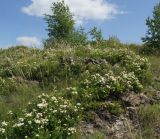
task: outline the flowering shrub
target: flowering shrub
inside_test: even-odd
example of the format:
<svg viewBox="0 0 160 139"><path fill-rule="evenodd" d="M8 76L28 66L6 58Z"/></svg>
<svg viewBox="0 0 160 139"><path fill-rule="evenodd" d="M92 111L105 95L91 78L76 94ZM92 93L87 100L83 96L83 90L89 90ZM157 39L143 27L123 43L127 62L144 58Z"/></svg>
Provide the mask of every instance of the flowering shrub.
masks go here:
<svg viewBox="0 0 160 139"><path fill-rule="evenodd" d="M127 71L134 72L135 74L142 83L143 80L147 80L148 76L147 78L147 75L150 71L150 63L149 63L147 58L141 58L140 56L133 54L131 55L126 55L125 59L124 59L122 64L126 69Z"/></svg>
<svg viewBox="0 0 160 139"><path fill-rule="evenodd" d="M83 117L90 110L100 114L103 110L118 116L123 113L123 100L118 99L124 94L131 91L137 92L141 90L150 70L150 65L147 59L143 58L128 50L123 48L104 48L88 46L75 48L73 47L67 47L64 43L64 47L52 49L43 49L43 50L31 48L23 47L12 48L1 51L0 52L0 98L2 99L1 112L5 105L6 109L13 109L13 106L15 106L13 114L11 111L9 117L7 117L5 112L0 113L5 121L1 122L0 127L0 139L22 139L26 138L41 139L66 138L76 132L76 125L80 118L81 112L81 107L83 107ZM42 92L52 92L52 91L56 92L60 97L53 95L40 95L35 102L28 104L28 107L20 112L17 110L20 105L23 107L25 102L38 94ZM9 94L13 93L15 90L16 94L10 97ZM2 95L8 95L8 97L1 97ZM36 92L33 96L32 92Z"/></svg>
<svg viewBox="0 0 160 139"><path fill-rule="evenodd" d="M0 128L0 138L6 138L10 139L17 138L23 139L24 138L38 138L40 135L41 139L42 137L47 138L65 138L75 133L76 132L76 128L75 127L80 118L80 113L81 109L79 103L75 105L71 104L71 102L67 100L65 100L61 97L56 97L53 95L47 95L43 94L39 96L38 95L38 100L36 102L30 103L28 104L28 108L24 110L21 116L7 122L2 122Z"/></svg>
<svg viewBox="0 0 160 139"><path fill-rule="evenodd" d="M113 65L118 64L123 67L129 72L134 72L135 74L141 81L146 79L146 77L149 70L150 72L150 65L147 58L143 58L138 55L137 55L133 52L126 49L104 49L103 51L100 49L95 49L95 50L90 52L91 57L96 57L104 59L109 62L109 63Z"/></svg>
<svg viewBox="0 0 160 139"><path fill-rule="evenodd" d="M78 92L76 87L68 87L66 90L65 95L64 93L65 97L67 97L69 99L74 99L72 100L77 99L78 95Z"/></svg>
<svg viewBox="0 0 160 139"><path fill-rule="evenodd" d="M121 75L117 76L114 75L112 71L111 71L107 74L106 74L103 76L97 73L97 74L89 76L89 77L82 82L82 87L86 90L82 92L86 92L85 96L86 98L89 97L95 100L99 100L104 99L108 96L112 94L118 94L123 93L129 91L136 91L134 92L141 90L143 87L141 83L140 83L138 79L134 74L133 72L130 73L122 72Z"/></svg>
<svg viewBox="0 0 160 139"><path fill-rule="evenodd" d="M66 78L76 78L76 79L81 77L82 73L88 70L93 74L96 73L104 73L104 74L108 72L108 69L112 70L112 69L115 65L119 65L120 69L125 70L128 72L133 72L136 76L141 82L145 82L146 78L147 78L150 66L149 62L146 58L142 58L134 53L125 49L120 48L122 49L106 48L108 49L90 49L87 54L85 52L85 56L81 57L73 56L74 52L74 49L67 49L65 53L63 49L48 49L41 51L37 54L37 56L33 55L33 57L18 59L7 68L4 69L0 68L0 75L20 76L27 79L32 80L37 80L41 82L53 82L63 80Z"/></svg>

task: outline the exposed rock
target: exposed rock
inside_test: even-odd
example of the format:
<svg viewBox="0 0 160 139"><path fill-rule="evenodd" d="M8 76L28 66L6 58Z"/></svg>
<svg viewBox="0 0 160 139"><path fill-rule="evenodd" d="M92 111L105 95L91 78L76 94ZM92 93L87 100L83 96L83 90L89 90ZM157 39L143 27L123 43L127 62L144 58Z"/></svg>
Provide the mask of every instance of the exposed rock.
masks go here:
<svg viewBox="0 0 160 139"><path fill-rule="evenodd" d="M104 111L100 111L102 112L98 114L99 116L103 121L107 121L109 125L111 125L119 118L117 116L113 115L107 111L105 109Z"/></svg>
<svg viewBox="0 0 160 139"><path fill-rule="evenodd" d="M159 98L160 100L160 91L157 91L156 95L158 100Z"/></svg>
<svg viewBox="0 0 160 139"><path fill-rule="evenodd" d="M128 139L132 136L131 133L132 129L133 131L133 126L131 121L124 117L120 117L117 121L116 119L116 122L112 125L110 134L114 137L112 138L119 139Z"/></svg>
<svg viewBox="0 0 160 139"><path fill-rule="evenodd" d="M99 117L96 113L95 113L94 117L95 115L94 120L95 118L94 123L95 121L94 126L94 127L99 128L105 128L106 125L105 124Z"/></svg>
<svg viewBox="0 0 160 139"><path fill-rule="evenodd" d="M101 111L100 115L99 115L101 119L108 121L110 123L111 123L116 120L114 115L113 117L108 111Z"/></svg>
<svg viewBox="0 0 160 139"><path fill-rule="evenodd" d="M107 113L103 113L101 116L105 114L106 118L105 116L105 120L104 117L102 117L100 118L98 114L94 112L92 112L92 115L94 115L94 120L91 125L91 123L83 122L80 126L83 131L81 132L84 133L91 134L95 132L95 131L99 131L105 134L106 135L105 139L112 137L114 139L129 139L130 135L131 137L131 132L134 128L134 126L132 124L131 120L128 119L123 116L117 117L115 115L115 117Z"/></svg>
<svg viewBox="0 0 160 139"><path fill-rule="evenodd" d="M84 61L85 64L96 64L107 63L107 61L103 59L99 59L89 58L85 58Z"/></svg>
<svg viewBox="0 0 160 139"><path fill-rule="evenodd" d="M93 124L89 123L84 122L86 121L81 121L79 125L81 132L82 133L89 134L93 134L95 129L94 130Z"/></svg>
<svg viewBox="0 0 160 139"><path fill-rule="evenodd" d="M96 59L90 58L86 58L84 61L85 64L99 64L99 63Z"/></svg>
<svg viewBox="0 0 160 139"><path fill-rule="evenodd" d="M146 104L151 102L151 101L147 96L142 93L140 94L131 93L127 94L127 95L122 97L121 99L125 102L126 106L131 107L135 107L140 105L141 104Z"/></svg>
<svg viewBox="0 0 160 139"><path fill-rule="evenodd" d="M124 96L121 96L121 100L124 102L126 111L120 116L116 116L110 113L105 109L103 109L103 107L97 112L91 111L91 113L93 116L94 117L92 122L91 123L93 124L89 124L87 123L83 129L83 131L87 133L92 134L96 131L99 131L105 134L106 135L105 139L111 139L109 138L116 139L129 139L134 138L133 134L139 127L139 123L138 112L137 114L138 109L141 104L147 105L152 103L152 99L148 97L143 93L139 94L131 93L129 93ZM156 129L157 136L159 133L160 135L160 128L158 125ZM160 97L160 92L157 92L157 99L159 99Z"/></svg>
<svg viewBox="0 0 160 139"><path fill-rule="evenodd" d="M160 125L157 125L156 130L155 128L155 132L159 135L160 138Z"/></svg>
<svg viewBox="0 0 160 139"><path fill-rule="evenodd" d="M106 129L107 128L108 129L109 128L107 122L106 124L105 120L101 119L98 114L93 111L89 112L93 115L94 119L93 124L95 128L102 129Z"/></svg>
<svg viewBox="0 0 160 139"><path fill-rule="evenodd" d="M135 122L136 122L138 118L137 111L136 107L128 107L126 108L127 112L127 115L129 118L131 120Z"/></svg>
<svg viewBox="0 0 160 139"><path fill-rule="evenodd" d="M155 95L154 97L153 95L153 98L156 103L160 103L160 91L157 91Z"/></svg>

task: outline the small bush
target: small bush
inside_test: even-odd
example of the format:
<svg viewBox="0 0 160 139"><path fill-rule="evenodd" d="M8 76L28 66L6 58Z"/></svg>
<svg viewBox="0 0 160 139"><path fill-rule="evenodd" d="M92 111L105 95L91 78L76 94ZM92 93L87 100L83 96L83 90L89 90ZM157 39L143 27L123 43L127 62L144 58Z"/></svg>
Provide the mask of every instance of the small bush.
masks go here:
<svg viewBox="0 0 160 139"><path fill-rule="evenodd" d="M105 49L103 50L97 49L95 50L90 52L91 57L101 58L104 59L112 65L114 66L114 65L118 64L129 72L134 72L136 76L142 82L148 82L150 79L150 75L149 77L150 71L150 63L149 63L147 58L139 57L141 56L137 55L133 52L126 49Z"/></svg>
<svg viewBox="0 0 160 139"><path fill-rule="evenodd" d="M20 138L22 139L27 138L36 138L40 137L49 138L66 138L76 132L76 125L78 122L80 118L80 113L81 109L79 104L75 105L73 105L70 101L66 100L65 100L61 97L55 97L54 95L48 96L50 95L41 94L43 95L38 96L38 100L35 102L29 104L27 108L23 110L23 113L16 118L12 119L9 121L5 122L5 121L1 123L0 130L0 138L9 138L7 139Z"/></svg>
<svg viewBox="0 0 160 139"><path fill-rule="evenodd" d="M0 94L1 96L5 96L13 94L14 91L15 93L16 89L16 83L13 79L9 78L8 79L4 79L0 77Z"/></svg>
<svg viewBox="0 0 160 139"><path fill-rule="evenodd" d="M122 45L119 39L117 38L119 37L114 36L113 36L109 37L109 38L106 42L107 47L118 48L122 46Z"/></svg>
<svg viewBox="0 0 160 139"><path fill-rule="evenodd" d="M122 93L129 92L127 91L132 91L136 92L141 90L143 87L141 83L140 83L138 79L134 74L135 73L130 73L122 72L121 75L117 76L114 75L113 72L110 71L108 74L103 75L103 76L97 73L98 74L92 75L90 76L81 83L81 87L84 88L83 94L85 98L96 100L105 100L108 96L113 95L119 95Z"/></svg>

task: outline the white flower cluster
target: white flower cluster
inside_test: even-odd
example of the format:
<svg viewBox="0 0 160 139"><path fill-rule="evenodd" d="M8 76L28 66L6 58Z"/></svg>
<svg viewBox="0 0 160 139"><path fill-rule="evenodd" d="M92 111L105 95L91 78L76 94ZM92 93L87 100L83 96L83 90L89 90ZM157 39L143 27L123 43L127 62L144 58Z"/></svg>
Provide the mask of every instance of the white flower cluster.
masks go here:
<svg viewBox="0 0 160 139"><path fill-rule="evenodd" d="M87 79L85 79L83 83L82 83L85 89L87 94L89 93L90 94L97 99L103 99L109 95L111 93L123 93L127 91L136 91L134 92L141 90L143 87L139 80L138 79L133 72L128 73L126 72L122 72L119 76L115 76L112 71L109 71L108 74L103 75L103 76L97 73L97 74L92 75Z"/></svg>
<svg viewBox="0 0 160 139"><path fill-rule="evenodd" d="M76 95L78 94L77 89L76 87L68 87L70 88L65 89L71 93L71 94Z"/></svg>
<svg viewBox="0 0 160 139"><path fill-rule="evenodd" d="M0 133L3 134L5 133L5 128L0 128Z"/></svg>
<svg viewBox="0 0 160 139"><path fill-rule="evenodd" d="M123 61L124 65L126 68L127 69L130 71L134 72L136 74L142 74L144 71L144 73L148 70L150 69L150 63L149 63L147 58L141 58L140 56L133 54L131 55L126 55L125 59Z"/></svg>
<svg viewBox="0 0 160 139"><path fill-rule="evenodd" d="M81 109L81 105L82 104L78 103L74 105L68 100L63 99L63 97L57 97L53 95L49 95L43 94L39 96L38 95L38 100L36 102L30 103L27 109L23 110L23 113L20 118L16 118L15 120L6 122L5 121L1 123L0 130L0 138L5 137L11 136L14 138L23 138L28 137L28 138L32 137L32 139L35 135L40 135L41 132L45 132L46 131L53 137L61 133L67 137L67 136L71 135L76 132L76 130L75 126L78 121ZM9 134L13 133L12 134L12 135Z"/></svg>
<svg viewBox="0 0 160 139"><path fill-rule="evenodd" d="M143 87L143 86L140 82L138 78L137 78L133 72L128 73L124 72L123 71L119 77L119 83L120 81L122 85L123 83L123 85L126 89L124 90L128 91L132 90L133 91L138 91L142 89Z"/></svg>
<svg viewBox="0 0 160 139"><path fill-rule="evenodd" d="M8 126L8 122L4 121L1 123L0 132L0 134L3 134L1 135L5 134L6 128Z"/></svg>
<svg viewBox="0 0 160 139"><path fill-rule="evenodd" d="M146 74L146 72L150 70L150 63L149 63L147 58L139 57L141 56L137 55L133 52L123 48L121 49L110 48L109 50L108 48L103 50L99 49L93 50L91 52L91 56L96 57L100 57L98 58L104 59L111 64L114 65L114 64L118 64L123 67L129 72L134 72L137 77L140 78L145 78Z"/></svg>

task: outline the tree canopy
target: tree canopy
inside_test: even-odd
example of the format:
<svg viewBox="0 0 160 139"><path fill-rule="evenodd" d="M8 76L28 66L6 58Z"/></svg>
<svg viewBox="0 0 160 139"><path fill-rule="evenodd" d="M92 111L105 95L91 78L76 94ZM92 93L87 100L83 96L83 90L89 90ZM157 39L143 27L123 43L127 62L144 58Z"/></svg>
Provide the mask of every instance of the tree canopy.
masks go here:
<svg viewBox="0 0 160 139"><path fill-rule="evenodd" d="M145 37L142 38L142 40L145 44L147 46L151 48L160 49L160 3L158 3L154 8L153 12L153 16L151 19L149 16L146 20L146 24L148 28L148 30Z"/></svg>
<svg viewBox="0 0 160 139"><path fill-rule="evenodd" d="M63 1L55 2L52 4L51 11L52 11L51 15L45 15L45 19L48 25L48 27L47 29L49 38L44 42L44 47L46 48L55 46L52 44L55 44L57 42L62 43L60 42L65 42L69 43L73 45L82 45L87 43L87 34L85 33L83 28L81 27L78 29L75 28L75 22L73 16L73 15L70 11L69 7L65 4L64 0Z"/></svg>
<svg viewBox="0 0 160 139"><path fill-rule="evenodd" d="M63 2L65 1L59 1L61 2L57 2L53 3L52 8L51 6L52 14L50 15L45 15L45 19L48 25L48 30L47 28L48 34L48 35L50 38L57 39L66 39L69 33L70 34L74 29L74 25L75 23L73 19L73 15L70 11L68 6Z"/></svg>

